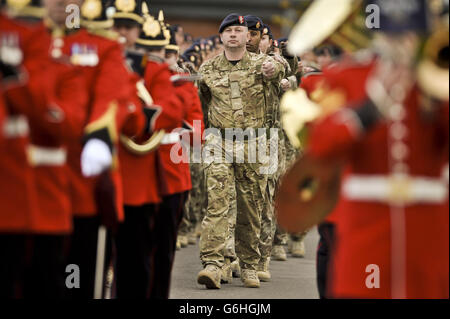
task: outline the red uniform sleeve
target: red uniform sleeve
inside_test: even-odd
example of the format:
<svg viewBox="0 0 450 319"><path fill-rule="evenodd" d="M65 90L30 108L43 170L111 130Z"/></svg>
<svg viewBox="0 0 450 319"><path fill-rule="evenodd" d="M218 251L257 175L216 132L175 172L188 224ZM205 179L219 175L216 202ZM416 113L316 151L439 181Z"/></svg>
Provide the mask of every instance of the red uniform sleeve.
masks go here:
<svg viewBox="0 0 450 319"><path fill-rule="evenodd" d="M373 65L368 65L363 67L357 66L350 68L337 68L325 73L320 85L322 100L320 97L316 100L325 108L337 110L313 123L308 143L307 150L312 156L326 160L338 157L345 157L362 136L364 132L364 128L356 109L367 101L367 97L365 85L368 76Z"/></svg>
<svg viewBox="0 0 450 319"><path fill-rule="evenodd" d="M94 136L103 140L111 146L117 143L119 133L127 119L129 114L136 112L136 106L132 102L132 98L130 98L130 74L126 68L120 45L113 41L101 39L109 43L99 48L100 61L94 87L88 89L92 90L92 94L91 107L85 131L87 139Z"/></svg>
<svg viewBox="0 0 450 319"><path fill-rule="evenodd" d="M137 136L143 132L145 128L146 123L146 119L142 108L146 106L144 101L139 98L137 84L140 80L138 76L134 74L130 74L130 90L129 94L131 103L129 107L131 108L135 107L134 111L130 110L126 117L122 128L121 129L121 133L129 137Z"/></svg>
<svg viewBox="0 0 450 319"><path fill-rule="evenodd" d="M52 59L49 54L50 36L45 28L39 27L32 32L28 31L20 32L24 34L23 47L24 58L21 77L23 81L10 86L5 94L9 104L14 112L24 114L35 128L58 138L80 138L84 122L87 97L84 81L80 71L73 66L61 63ZM37 37L41 41L35 41Z"/></svg>
<svg viewBox="0 0 450 319"><path fill-rule="evenodd" d="M154 62L149 62L146 69L145 78L145 85L152 97L157 114L152 119L152 123L150 123L150 130L155 131L163 129L169 131L182 126L182 121L184 113L182 103L170 79L171 74L167 65L163 64L158 64Z"/></svg>
<svg viewBox="0 0 450 319"><path fill-rule="evenodd" d="M0 132L4 131L3 130L3 127L4 121L6 117L6 106L3 99L3 96L0 96ZM0 136L0 144L3 140L3 133L1 133ZM0 78L1 80L1 76L0 74Z"/></svg>
<svg viewBox="0 0 450 319"><path fill-rule="evenodd" d="M191 139L191 146L195 146L193 144L194 141L202 141L203 132L205 127L203 119L204 119L203 114L200 98L199 99L197 88L191 83L189 83L184 86L184 88L189 95L189 102L186 113L184 119L184 127L190 130Z"/></svg>
<svg viewBox="0 0 450 319"><path fill-rule="evenodd" d="M73 67L54 62L49 64L46 70L46 78L44 82L37 74L30 74L30 91L34 106L40 105L32 111L29 117L32 123L49 134L64 139L78 139L82 136L86 115L88 98L85 86L84 78L79 70Z"/></svg>

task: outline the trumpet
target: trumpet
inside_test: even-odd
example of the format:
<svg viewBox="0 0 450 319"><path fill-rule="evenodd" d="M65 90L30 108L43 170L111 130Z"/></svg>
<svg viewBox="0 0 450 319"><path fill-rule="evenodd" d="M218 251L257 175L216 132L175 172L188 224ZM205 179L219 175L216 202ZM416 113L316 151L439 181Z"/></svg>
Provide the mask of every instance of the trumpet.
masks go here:
<svg viewBox="0 0 450 319"><path fill-rule="evenodd" d="M449 99L449 27L440 25L436 30L427 40L424 47L422 58L417 67L417 77L418 83L423 92L432 98L443 101L448 101Z"/></svg>

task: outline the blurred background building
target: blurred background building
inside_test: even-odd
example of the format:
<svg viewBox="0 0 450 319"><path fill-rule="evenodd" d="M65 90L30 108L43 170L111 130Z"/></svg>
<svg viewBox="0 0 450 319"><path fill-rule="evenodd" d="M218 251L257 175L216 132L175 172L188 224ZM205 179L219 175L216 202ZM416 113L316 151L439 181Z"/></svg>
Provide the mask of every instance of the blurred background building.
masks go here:
<svg viewBox="0 0 450 319"><path fill-rule="evenodd" d="M182 25L185 32L191 34L195 37L204 37L217 34L220 23L223 18L230 13L240 13L244 15L251 14L261 17L263 21L271 26L275 37L286 36L304 10L312 0L152 0L150 10L152 14L157 14L156 10L163 9L165 14L166 21L173 25L178 24Z"/></svg>

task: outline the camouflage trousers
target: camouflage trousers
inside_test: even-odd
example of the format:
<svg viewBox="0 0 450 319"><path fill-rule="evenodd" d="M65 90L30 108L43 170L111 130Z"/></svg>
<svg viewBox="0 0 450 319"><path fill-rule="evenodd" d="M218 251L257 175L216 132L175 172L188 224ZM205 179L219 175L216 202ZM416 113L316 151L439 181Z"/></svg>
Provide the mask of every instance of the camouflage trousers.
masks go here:
<svg viewBox="0 0 450 319"><path fill-rule="evenodd" d="M298 157L300 152L291 144L284 130L282 130L283 135L282 138L282 143L280 143L282 149L280 152L284 157L283 165L280 166L278 178L278 182L280 182L283 176L290 168L295 162ZM273 240L273 245L287 245L289 240L294 241L301 241L305 236L308 232L297 233L293 234L289 234L278 226L279 225L275 222L272 229L274 233Z"/></svg>
<svg viewBox="0 0 450 319"><path fill-rule="evenodd" d="M290 234L282 229L277 225L276 224L276 229L273 242L273 245L277 245L287 246L289 240L297 242L303 240L307 233L307 231L298 233Z"/></svg>
<svg viewBox="0 0 450 319"><path fill-rule="evenodd" d="M185 204L183 214L183 218L179 230L179 235L187 235L195 230L197 224L201 222L204 216L205 208L205 198L206 196L204 179L203 166L201 163L192 163L191 161L190 168L192 184L192 188L189 194L188 199Z"/></svg>
<svg viewBox="0 0 450 319"><path fill-rule="evenodd" d="M278 161L274 162L271 161L271 165L277 165L274 167L275 173L269 176L266 191L266 199L263 212L262 219L261 235L260 240L261 261L264 262L271 256L272 247L276 228L276 216L274 200L280 177L284 173L286 164L286 153L284 135L280 129L279 138L277 142L278 152Z"/></svg>
<svg viewBox="0 0 450 319"><path fill-rule="evenodd" d="M224 263L226 248L230 243L230 237L232 233L233 215L235 215L235 249L242 268L256 270L260 257L259 242L261 230L261 216L265 199L265 191L267 184L267 174L263 173L261 169L265 165L260 163L238 163L232 154L233 161L225 158L225 154L229 154L229 149L233 150L236 145L232 142L227 144L219 137L206 138L205 148L210 144L220 144L223 156L221 160L206 164L204 169L207 192L207 203L206 214L202 223L202 234L200 240L200 257L203 265L212 264L222 267ZM244 159L248 154L248 145L246 141L239 146L243 148ZM234 196L236 200L236 206L231 202ZM235 213L232 207L236 207Z"/></svg>

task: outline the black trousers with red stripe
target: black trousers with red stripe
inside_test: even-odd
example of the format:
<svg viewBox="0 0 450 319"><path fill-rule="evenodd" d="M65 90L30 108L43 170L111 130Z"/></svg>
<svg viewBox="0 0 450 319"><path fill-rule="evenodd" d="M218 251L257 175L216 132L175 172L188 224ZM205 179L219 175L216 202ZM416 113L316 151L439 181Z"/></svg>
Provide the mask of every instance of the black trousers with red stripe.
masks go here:
<svg viewBox="0 0 450 319"><path fill-rule="evenodd" d="M323 299L327 298L327 286L329 283L329 270L331 262L332 254L335 241L335 225L331 223L323 223L319 225L318 230L320 236L320 240L318 245L317 256L316 268L317 274L317 282L319 293L320 298Z"/></svg>

